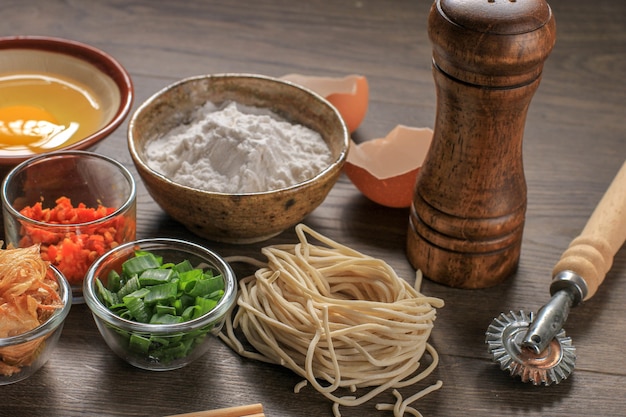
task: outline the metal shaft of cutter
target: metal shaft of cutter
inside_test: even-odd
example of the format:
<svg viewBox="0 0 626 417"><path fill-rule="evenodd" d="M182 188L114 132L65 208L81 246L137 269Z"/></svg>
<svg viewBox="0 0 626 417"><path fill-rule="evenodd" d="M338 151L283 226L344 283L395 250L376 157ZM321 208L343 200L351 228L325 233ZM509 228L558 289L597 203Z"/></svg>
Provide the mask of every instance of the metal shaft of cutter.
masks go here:
<svg viewBox="0 0 626 417"><path fill-rule="evenodd" d="M531 350L537 354L541 353L549 344L554 337L562 328L569 314L570 309L582 301L587 293L587 287L585 281L578 275L570 271L563 271L555 276L551 286L551 290L552 296L549 302L540 309L530 326L522 342L522 347Z"/></svg>
<svg viewBox="0 0 626 417"><path fill-rule="evenodd" d="M573 298L569 292L565 290L561 290L554 294L548 303L543 306L537 313L526 334L522 342L522 348L531 349L534 353L539 354L547 347L550 342L561 329L566 320L573 302Z"/></svg>

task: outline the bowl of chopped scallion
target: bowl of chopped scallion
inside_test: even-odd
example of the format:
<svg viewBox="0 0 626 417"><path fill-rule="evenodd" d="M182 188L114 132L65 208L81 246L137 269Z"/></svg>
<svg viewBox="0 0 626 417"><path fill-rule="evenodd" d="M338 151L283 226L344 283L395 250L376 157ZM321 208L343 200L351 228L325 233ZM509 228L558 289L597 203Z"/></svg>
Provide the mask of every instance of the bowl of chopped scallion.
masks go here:
<svg viewBox="0 0 626 417"><path fill-rule="evenodd" d="M226 314L235 301L237 289L236 277L228 264L219 255L208 249L194 243L176 239L156 238L133 241L116 247L97 260L89 269L84 281L83 290L85 302L91 310L95 323L108 346L120 357L132 365L147 370L163 371L181 368L203 355L223 325Z"/></svg>

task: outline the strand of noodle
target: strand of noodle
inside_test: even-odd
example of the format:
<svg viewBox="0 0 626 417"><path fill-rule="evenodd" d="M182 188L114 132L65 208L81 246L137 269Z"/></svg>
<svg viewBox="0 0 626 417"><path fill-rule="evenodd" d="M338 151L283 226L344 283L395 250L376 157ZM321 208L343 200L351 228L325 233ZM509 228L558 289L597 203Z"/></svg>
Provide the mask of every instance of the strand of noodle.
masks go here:
<svg viewBox="0 0 626 417"><path fill-rule="evenodd" d="M413 395L403 400L401 395L395 388L393 392L398 401L394 404L386 404L382 403L375 405L378 410L394 410L394 416L401 416L408 412L416 416L423 416L420 412L408 406L428 394L443 387L442 381L437 381L436 383L419 391ZM416 376L416 378L422 379L431 374L438 364L439 360L438 352L429 344L427 344L426 348L433 359L432 364L423 371L423 372Z"/></svg>
<svg viewBox="0 0 626 417"><path fill-rule="evenodd" d="M373 306L367 309L362 308L358 310L360 314L367 314L372 320L379 324L383 325L400 320L404 320L414 322L418 322L424 320L430 320L434 319L436 314L432 309L417 317L415 316L418 312L413 309L408 313L404 312L407 310L407 306L403 306L405 311L396 311L395 309ZM349 309L342 305L333 306L333 313L341 314L345 317L350 315L354 315L355 308ZM400 328L403 323L399 322Z"/></svg>
<svg viewBox="0 0 626 417"><path fill-rule="evenodd" d="M239 305L245 309L250 314L242 315L240 320L243 329L247 336L252 332L253 332L260 336L264 343L271 346L277 345L276 340L276 336L283 337L279 332L258 331L258 329L265 329L272 326L293 334L294 339L297 339L297 335L299 332L285 324L264 315L245 302L239 303ZM264 345L260 343L256 343L260 346L255 346L258 350L264 350ZM255 340L255 337L249 337L249 341L254 344ZM248 325L251 323L255 325L252 326Z"/></svg>
<svg viewBox="0 0 626 417"><path fill-rule="evenodd" d="M395 387L402 379L407 377L412 374L418 369L420 365L419 361L416 360L411 363L407 362L398 367L389 369L385 374L367 375L358 376L348 379L346 373L342 374L345 378L340 385L342 387L349 387L353 386L357 388L376 387L380 391L372 390L374 392L370 398L362 398L366 395L358 399L363 401L356 402L351 405L359 405L389 388ZM327 374L323 373L319 377L323 377ZM331 398L336 399L337 397Z"/></svg>
<svg viewBox="0 0 626 417"><path fill-rule="evenodd" d="M300 368L296 363L291 356L285 353L272 338L267 335L267 332L259 331L256 329L263 329L262 325L258 323L250 325L247 319L241 322L241 327L248 341L265 357L264 361L284 366L293 370L302 376L304 376ZM255 323L254 317L250 317L250 322ZM257 340L261 339L262 343Z"/></svg>
<svg viewBox="0 0 626 417"><path fill-rule="evenodd" d="M326 333L327 341L329 345L329 351L333 351L332 342L332 338L329 337L330 332L328 328L328 320L327 307L324 310L324 315L323 328L320 327L316 333L308 351L305 363L305 369L307 373L307 377L316 390L323 393L335 391L340 386L341 376L341 371L336 357L332 357L332 369L334 378L328 376L324 378L332 384L324 388L317 381L313 373L313 362L312 358L317 343L321 338L322 333Z"/></svg>
<svg viewBox="0 0 626 417"><path fill-rule="evenodd" d="M244 263L260 268L267 266L266 262L261 261L256 259L256 258L245 256L239 256L233 255L235 256L224 257L225 261L229 263Z"/></svg>
<svg viewBox="0 0 626 417"><path fill-rule="evenodd" d="M318 240L320 242L327 245L328 247L340 249L350 256L358 258L359 257L364 257L365 255L353 249L346 246L340 244L304 225L305 224L300 224L296 226L295 230L300 242L307 241L305 234L306 233ZM311 247L317 249L321 247L312 245L307 245L307 249L308 251Z"/></svg>
<svg viewBox="0 0 626 417"><path fill-rule="evenodd" d="M311 320L307 318L303 311L299 310L292 305L292 303L284 303L284 297L275 296L275 297L264 299L263 301L265 305L266 314L279 321L279 325L283 325L286 315L283 315L282 312L288 313L292 316L296 316L300 322L304 324L309 328L311 324ZM257 283L263 286L269 294L275 289L262 279L257 281ZM281 317L277 317L276 312L277 308L281 309L278 312ZM309 312L308 318L314 316ZM289 323L293 326L293 320ZM287 327L289 326L285 325L283 326Z"/></svg>
<svg viewBox="0 0 626 417"><path fill-rule="evenodd" d="M393 394L397 400L395 404L377 404L376 407L379 410L393 410L395 415L403 415L407 412L416 416L422 417L422 414L418 411L410 406L410 404L420 399L426 395L442 387L443 383L439 380L434 384L421 390L415 394L405 399L403 399L400 393L394 389Z"/></svg>
<svg viewBox="0 0 626 417"><path fill-rule="evenodd" d="M416 270L415 282L413 287L416 291L420 291L423 278L423 274L421 270L419 269Z"/></svg>
<svg viewBox="0 0 626 417"><path fill-rule="evenodd" d="M395 386L395 384L405 377L406 373L400 373L392 378L376 386L368 392L359 397L345 396L340 397L327 393L321 393L330 400L344 406L357 406L369 401L383 392ZM419 362L417 366L408 364L404 366L408 369L407 374L413 371L419 367Z"/></svg>
<svg viewBox="0 0 626 417"><path fill-rule="evenodd" d="M244 291L238 301L238 305L244 309L240 310L237 315L238 319L236 323L240 324L249 341L254 341L255 339L248 329L261 328L266 327L256 319L264 319L263 315L255 314L258 312L254 308L245 302L246 294ZM278 356L271 354L279 351L270 348L277 345L275 340L273 340L271 335L268 335L268 332L258 332L265 344L271 346L271 347L265 350L265 345L259 343L253 344L256 349L264 353L268 358L272 358L271 362L283 365L286 362L290 362L290 358L288 356L278 355ZM293 330L286 325L280 322L274 321L273 325L277 325L285 331L289 332ZM253 314L244 315L242 311L247 311ZM231 330L229 334L231 337L235 335ZM254 325L250 326L248 322L252 322Z"/></svg>
<svg viewBox="0 0 626 417"><path fill-rule="evenodd" d="M426 343L426 351L431 355L432 361L430 365L425 369L421 372L413 377L400 382L395 388L399 388L408 386L420 381L424 379L428 376L435 370L438 365L439 361L439 356L435 349L428 343Z"/></svg>
<svg viewBox="0 0 626 417"><path fill-rule="evenodd" d="M234 333L234 328L239 325L242 318L246 321L241 327L247 327L247 317L243 313L245 309L238 312L234 319L232 318L234 308L231 308L228 313L228 317L226 321L226 335L220 332L218 335L228 346L242 356L264 362L285 365L285 364L282 360L278 359L273 355L269 355L259 354L255 352L246 351L242 344ZM248 277L240 280L240 296L237 304L245 306L242 300L247 298L247 288L245 284L252 281L252 277Z"/></svg>
<svg viewBox="0 0 626 417"><path fill-rule="evenodd" d="M355 342L352 342L355 346L356 351L361 354L367 362L365 363L379 367L387 367L391 366L395 363L403 360L407 360L416 355L409 352L404 353L396 352L390 352L386 355L384 351L382 357L388 356L387 360L381 360L376 358L372 356L370 352ZM344 362L349 362L353 360L348 357L343 357L334 353Z"/></svg>
<svg viewBox="0 0 626 417"><path fill-rule="evenodd" d="M298 257L294 260L287 251L277 251L272 248L262 248L262 253L266 255L268 259L268 265L271 266L275 264L280 265L282 269L286 269L293 278L299 278L299 282L303 284L307 289L320 291L325 294L329 294L329 287L327 282L321 279L321 274L313 268L307 268L307 264L301 261L301 266L297 264ZM280 263L277 258L281 258L284 262ZM304 279L303 275L308 277L309 279Z"/></svg>
<svg viewBox="0 0 626 417"><path fill-rule="evenodd" d="M299 393L301 389L308 385L308 380L305 379L295 385L294 388L294 393Z"/></svg>

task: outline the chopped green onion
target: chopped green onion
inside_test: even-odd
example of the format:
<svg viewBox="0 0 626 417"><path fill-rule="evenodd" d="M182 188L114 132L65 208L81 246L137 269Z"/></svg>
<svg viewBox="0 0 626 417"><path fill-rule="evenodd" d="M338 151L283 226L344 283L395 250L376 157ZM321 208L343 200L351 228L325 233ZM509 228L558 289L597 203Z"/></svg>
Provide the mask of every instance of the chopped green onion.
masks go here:
<svg viewBox="0 0 626 417"><path fill-rule="evenodd" d="M131 334L129 341L129 346L131 350L136 351L142 353L148 353L151 343L150 339L136 334Z"/></svg>
<svg viewBox="0 0 626 417"><path fill-rule="evenodd" d="M157 257L151 253L147 252L142 252L134 257L129 259L123 263L122 268L123 275L128 276L139 275L145 270L157 268L161 266L161 263Z"/></svg>
<svg viewBox="0 0 626 417"><path fill-rule="evenodd" d="M145 288L140 288L125 296L123 298L131 297L138 298L144 298L150 291L150 289L143 287Z"/></svg>
<svg viewBox="0 0 626 417"><path fill-rule="evenodd" d="M203 315L212 310L217 305L217 301L200 297L196 297L196 308L193 315L194 319Z"/></svg>
<svg viewBox="0 0 626 417"><path fill-rule="evenodd" d="M181 316L187 321L191 320L195 317L197 317L196 311L200 308L196 305L191 305L184 310Z"/></svg>
<svg viewBox="0 0 626 417"><path fill-rule="evenodd" d="M109 274L107 280L107 286L112 292L116 292L120 289L121 285L121 278L117 271L112 270Z"/></svg>
<svg viewBox="0 0 626 417"><path fill-rule="evenodd" d="M185 272L191 271L195 269L189 260L188 261L187 259L174 266L174 268L179 274Z"/></svg>
<svg viewBox="0 0 626 417"><path fill-rule="evenodd" d="M107 306L111 306L119 303L119 298L116 292L111 291L105 287L99 279L96 279L95 283L99 294L102 300Z"/></svg>
<svg viewBox="0 0 626 417"><path fill-rule="evenodd" d="M136 251L135 256L122 263L121 272L110 271L105 285L97 278L96 287L100 300L113 312L123 318L138 322L165 325L179 323L199 318L214 309L224 295L225 286L223 277L213 270L194 267L188 259L177 263L164 263L162 257L147 251ZM131 334L127 342L132 350L149 356L151 361L166 363L186 356L203 339L213 326L212 323L197 331L172 336L143 335Z"/></svg>
<svg viewBox="0 0 626 417"><path fill-rule="evenodd" d="M142 298L135 297L131 295L128 295L123 298L124 305L126 306L130 314L136 321L140 322L145 323L149 322L151 314Z"/></svg>
<svg viewBox="0 0 626 417"><path fill-rule="evenodd" d="M175 316L177 315L177 311L175 307L174 306L166 305L161 305L157 304L155 307L155 311L156 315L166 314L170 314Z"/></svg>
<svg viewBox="0 0 626 417"><path fill-rule="evenodd" d="M170 314L156 314L151 317L150 322L152 324L168 324L179 323L183 322L183 318L182 317Z"/></svg>
<svg viewBox="0 0 626 417"><path fill-rule="evenodd" d="M170 305L176 299L177 295L178 286L176 282L169 282L169 283L154 285L149 287L149 291L146 295L144 299L146 304L151 304L160 303L166 305Z"/></svg>
<svg viewBox="0 0 626 417"><path fill-rule="evenodd" d="M142 286L155 285L165 283L170 281L175 274L172 269L149 269L142 272L139 276L139 281Z"/></svg>
<svg viewBox="0 0 626 417"><path fill-rule="evenodd" d="M121 299L125 296L139 289L140 289L141 286L139 281L137 275L134 275L127 279L117 293L118 297Z"/></svg>

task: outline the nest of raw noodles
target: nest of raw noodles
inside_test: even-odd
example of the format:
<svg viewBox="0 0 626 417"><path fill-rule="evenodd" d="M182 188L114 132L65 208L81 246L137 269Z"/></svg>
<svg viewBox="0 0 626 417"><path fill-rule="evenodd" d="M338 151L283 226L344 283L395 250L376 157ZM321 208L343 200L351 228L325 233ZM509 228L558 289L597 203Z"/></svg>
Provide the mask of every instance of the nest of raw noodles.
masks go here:
<svg viewBox="0 0 626 417"><path fill-rule="evenodd" d="M428 393L441 387L441 381L420 390L407 399L402 398L397 389L415 384L430 375L438 363L438 353L428 342L437 309L444 305L441 299L424 296L413 286L399 277L387 263L339 244L301 224L295 227L299 242L294 245L276 245L263 248L262 252L267 258L267 263L244 257L230 257L229 262L246 262L258 267L255 274L241 279L238 300L220 336L231 348L243 356L287 367L305 379L295 387L296 393L308 383L334 403L333 410L336 416L340 415L339 406L356 406L364 403L391 388L396 398L395 404L377 404L378 410L392 410L397 417L405 414L422 415L409 405ZM421 360L426 351L431 357L430 364L420 372ZM240 339L241 335L254 350L246 349ZM355 395L362 388L367 388L363 395ZM320 244L313 244L307 237L313 238ZM337 394L348 389L350 394ZM421 280L418 271L417 286Z"/></svg>

